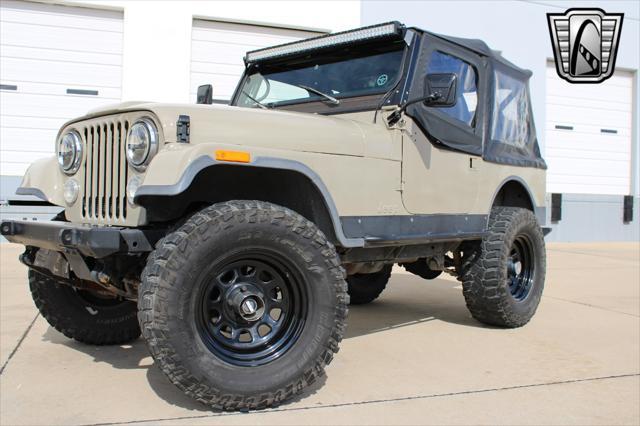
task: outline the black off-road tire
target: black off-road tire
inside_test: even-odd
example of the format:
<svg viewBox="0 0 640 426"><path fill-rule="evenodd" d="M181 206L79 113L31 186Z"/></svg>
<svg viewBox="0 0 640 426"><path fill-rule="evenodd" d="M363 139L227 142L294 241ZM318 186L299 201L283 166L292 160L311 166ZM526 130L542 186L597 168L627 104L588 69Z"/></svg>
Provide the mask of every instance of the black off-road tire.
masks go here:
<svg viewBox="0 0 640 426"><path fill-rule="evenodd" d="M46 319L51 326L67 337L86 344L97 345L111 345L127 343L136 339L140 336L140 330L137 318L137 307L135 302L119 299L107 299L92 295L83 290L76 290L60 281L44 275L30 268L28 273L30 289L33 299L42 316Z"/></svg>
<svg viewBox="0 0 640 426"><path fill-rule="evenodd" d="M430 269L426 262L427 261L423 258L415 262L409 263L402 263L400 264L404 269L413 274L419 276L424 279L429 280L434 279L438 277L442 274L442 270L434 270Z"/></svg>
<svg viewBox="0 0 640 426"><path fill-rule="evenodd" d="M502 327L513 328L520 327L528 323L535 313L541 299L545 280L546 260L544 236L536 218L530 210L512 207L494 207L489 218L488 235L479 243L466 243L464 247L462 273L460 278L467 307L474 318L486 324ZM515 249L524 245L530 246L530 280L512 281L514 277L525 277L524 271L519 274L510 272ZM530 285L518 289L517 282L528 282ZM522 265L521 271L529 270Z"/></svg>
<svg viewBox="0 0 640 426"><path fill-rule="evenodd" d="M139 321L150 351L158 366L174 385L196 400L213 408L225 410L250 410L276 406L298 394L324 374L324 368L331 362L346 329L348 297L344 271L334 247L314 224L287 208L260 201L230 201L210 206L193 215L176 230L162 239L148 259L139 290ZM215 341L219 334L207 334L199 321L203 310L197 307L210 299L197 296L212 281L217 284L223 278L215 271L224 270L230 259L237 259L255 252L257 248L279 259L281 254L292 267L290 275L300 277L307 298L303 298L307 310L301 330L288 348L272 358L242 364L237 354L223 352ZM230 298L216 297L231 305ZM229 347L236 343L231 336ZM231 283L238 283L234 277Z"/></svg>
<svg viewBox="0 0 640 426"><path fill-rule="evenodd" d="M347 277L348 291L350 298L350 304L357 305L370 303L371 302L378 298L385 288L390 278L393 265L385 265L380 271L373 273L351 275Z"/></svg>

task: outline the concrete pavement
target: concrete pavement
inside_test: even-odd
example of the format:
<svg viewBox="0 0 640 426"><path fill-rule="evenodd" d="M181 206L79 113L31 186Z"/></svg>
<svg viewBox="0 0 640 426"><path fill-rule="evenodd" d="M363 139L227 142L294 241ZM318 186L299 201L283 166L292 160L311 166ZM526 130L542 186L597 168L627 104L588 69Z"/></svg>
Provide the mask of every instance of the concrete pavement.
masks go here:
<svg viewBox="0 0 640 426"><path fill-rule="evenodd" d="M533 321L522 329L506 330L484 327L471 318L466 309L458 281L443 277L429 282L396 269L388 287L379 300L367 306L351 307L348 331L339 353L327 370L327 377L298 399L277 409L248 413L215 413L184 396L155 368L142 340L121 347L96 347L80 345L56 332L38 315L28 293L25 268L17 263L18 245L0 244L1 257L0 314L0 421L1 425L26 424L203 424L625 424L640 425L640 243L563 244L548 244L547 283L542 303Z"/></svg>

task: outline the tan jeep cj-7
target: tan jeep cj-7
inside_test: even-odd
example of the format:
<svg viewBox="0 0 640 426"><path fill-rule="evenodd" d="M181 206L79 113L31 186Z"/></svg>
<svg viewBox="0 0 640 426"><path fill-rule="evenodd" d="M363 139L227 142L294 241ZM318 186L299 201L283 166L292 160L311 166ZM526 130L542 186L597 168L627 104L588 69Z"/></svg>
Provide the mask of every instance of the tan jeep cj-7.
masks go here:
<svg viewBox="0 0 640 426"><path fill-rule="evenodd" d="M223 409L253 409L278 405L321 377L345 333L348 305L372 302L385 289L394 263L428 280L446 272L460 279L468 308L475 319L494 326L520 327L532 318L541 298L545 276L545 246L541 224L545 217L545 165L538 148L527 85L530 73L511 64L481 41L446 37L393 22L247 52L245 71L228 106L212 105L210 85L199 88L198 105L129 102L95 111L64 124L55 142L57 155L32 164L18 190L65 209L49 223L4 221L0 228L6 239L27 246L20 259L29 269L29 284L36 306L53 327L69 337L89 344L121 344L143 335L159 368L186 394L210 406Z"/></svg>

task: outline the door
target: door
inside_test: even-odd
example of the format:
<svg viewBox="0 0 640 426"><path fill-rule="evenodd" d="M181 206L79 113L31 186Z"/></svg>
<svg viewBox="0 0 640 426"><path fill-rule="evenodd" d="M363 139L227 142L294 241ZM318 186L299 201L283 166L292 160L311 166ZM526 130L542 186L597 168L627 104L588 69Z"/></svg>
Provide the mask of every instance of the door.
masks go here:
<svg viewBox="0 0 640 426"><path fill-rule="evenodd" d="M403 203L408 211L415 214L473 214L476 203L478 183L478 172L482 165L481 156L451 149L439 144L435 140L429 141L425 134L425 129L419 125L417 117L403 137ZM455 106L444 108L433 108L421 107L425 114L430 114L427 121L437 119L441 130L451 125L451 134L461 134L473 136L481 133L478 115L478 72L471 62L443 48L431 51L419 78L425 78L427 73L453 73L457 75L457 101Z"/></svg>

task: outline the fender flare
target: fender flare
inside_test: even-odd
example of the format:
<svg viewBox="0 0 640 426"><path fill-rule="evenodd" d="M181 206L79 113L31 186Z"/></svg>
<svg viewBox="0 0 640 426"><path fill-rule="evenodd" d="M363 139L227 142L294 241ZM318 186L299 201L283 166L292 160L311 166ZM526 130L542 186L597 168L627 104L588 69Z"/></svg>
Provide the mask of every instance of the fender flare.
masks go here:
<svg viewBox="0 0 640 426"><path fill-rule="evenodd" d="M497 187L493 194L491 202L491 206L493 206L495 202L497 195L508 182L514 181L522 185L526 192L531 202L534 211L533 211L541 226L546 223L546 206L537 206L535 199L531 190L529 186L524 179L518 176L514 175L510 175L503 180Z"/></svg>
<svg viewBox="0 0 640 426"><path fill-rule="evenodd" d="M31 187L21 187L23 186L16 188L15 195L33 196L38 198L44 201L49 201L47 197L40 189Z"/></svg>
<svg viewBox="0 0 640 426"><path fill-rule="evenodd" d="M318 174L306 165L298 161L271 157L258 157L250 163L236 163L220 162L208 156L204 155L191 162L177 182L169 185L141 185L136 192L134 202L138 203L140 197L155 196L171 197L180 194L188 189L197 175L202 171L210 167L232 164L239 167L253 167L294 171L303 175L311 181L319 191L322 196L330 216L336 238L341 246L346 248L363 247L365 243L364 238L349 238L344 233L341 220L334 202L326 186Z"/></svg>

